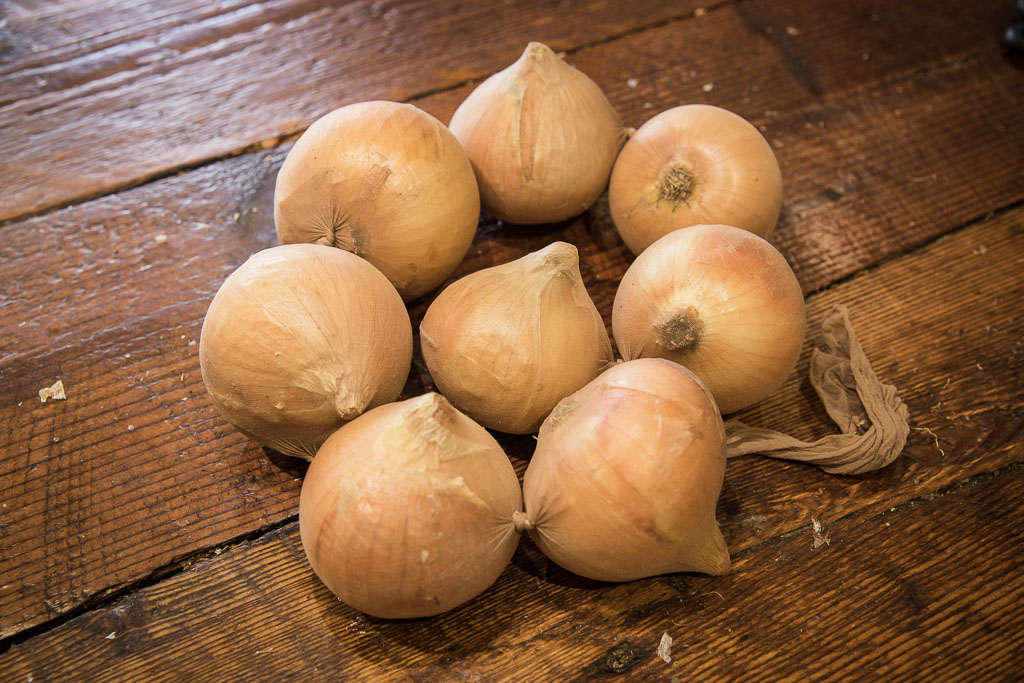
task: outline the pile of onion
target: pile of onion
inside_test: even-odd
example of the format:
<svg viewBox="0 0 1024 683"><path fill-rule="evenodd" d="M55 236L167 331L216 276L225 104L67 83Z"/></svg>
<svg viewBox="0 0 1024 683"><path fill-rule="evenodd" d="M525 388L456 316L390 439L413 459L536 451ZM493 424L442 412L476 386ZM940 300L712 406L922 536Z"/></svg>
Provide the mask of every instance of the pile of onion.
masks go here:
<svg viewBox="0 0 1024 683"><path fill-rule="evenodd" d="M540 43L530 43L517 62L483 82L457 109L449 128L412 105L373 101L339 108L314 123L296 143L277 176L274 218L281 245L254 255L225 281L206 314L200 344L201 371L213 404L240 431L285 454L313 458L301 491L299 523L303 547L315 572L346 604L369 614L392 619L428 616L455 608L487 589L506 567L525 529L549 559L593 580L624 581L671 572L726 573L731 559L714 515L726 467L722 415L752 405L776 390L795 365L804 338L805 316L801 287L782 255L766 241L780 215L781 177L772 149L754 127L730 111L703 105L677 107L653 117L623 146L627 133L599 86ZM577 248L560 241L510 262L473 272L450 283L431 303L419 328L423 358L438 391L396 403L412 363L412 331L405 303L438 287L457 270L474 237L480 209L512 223L552 223L584 212L608 186L613 223L636 258L623 277L613 303L612 332L624 362L615 364L605 323L582 281ZM540 433L521 488L508 458L486 428L521 434Z"/></svg>

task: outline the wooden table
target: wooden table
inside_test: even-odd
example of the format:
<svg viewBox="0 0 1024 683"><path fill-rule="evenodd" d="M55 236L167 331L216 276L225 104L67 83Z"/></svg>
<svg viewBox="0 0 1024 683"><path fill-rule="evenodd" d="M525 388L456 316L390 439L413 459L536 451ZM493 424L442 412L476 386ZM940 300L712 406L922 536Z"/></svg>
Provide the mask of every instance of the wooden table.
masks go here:
<svg viewBox="0 0 1024 683"><path fill-rule="evenodd" d="M678 2L355 2L342 6L307 0L132 2L112 0L32 0L0 4L0 517L0 679L15 681L129 679L276 680L387 679L554 680L614 677L670 680L812 678L1010 679L1023 667L1024 421L1024 68L1000 47L1001 34L1017 17L1011 0L964 3L957 0L682 0ZM852 478L751 455L731 461L718 513L736 567L728 577L675 575L617 585L586 581L558 569L525 540L497 584L471 603L435 619L389 622L363 616L335 600L312 574L298 541L297 502L305 465L256 447L217 416L204 391L196 352L202 318L216 288L250 253L275 244L271 207L275 173L296 136L316 117L342 104L369 99L409 100L444 121L479 80L514 60L529 40L545 41L602 86L628 126L679 103L707 102L734 110L758 125L777 152L786 185L783 217L772 240L790 261L808 298L810 349L821 342L817 324L831 305L844 302L881 379L898 386L910 409L912 430L903 456L884 470ZM586 284L607 321L618 280L632 259L608 220L606 202L566 225L514 230L483 216L475 245L455 276L514 258L560 238L579 246ZM806 381L807 356L779 394L739 417L810 439L833 429ZM501 438L520 474L532 451L532 438ZM418 354L404 397L433 386ZM37 392L61 378L67 399L41 402ZM654 654L664 632L675 639L669 664ZM815 548L812 520L821 522L830 541ZM430 298L409 306L416 327Z"/></svg>

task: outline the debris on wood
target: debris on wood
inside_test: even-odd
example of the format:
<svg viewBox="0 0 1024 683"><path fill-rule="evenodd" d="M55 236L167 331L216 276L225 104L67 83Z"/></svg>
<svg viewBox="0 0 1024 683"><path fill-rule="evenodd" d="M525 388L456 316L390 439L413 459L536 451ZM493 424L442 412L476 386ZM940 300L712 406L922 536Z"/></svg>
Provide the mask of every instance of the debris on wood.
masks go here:
<svg viewBox="0 0 1024 683"><path fill-rule="evenodd" d="M813 548L816 549L824 545L826 546L830 545L830 535L820 520L812 518L812 526Z"/></svg>
<svg viewBox="0 0 1024 683"><path fill-rule="evenodd" d="M166 234L159 234L154 237L154 241L157 243L162 243L166 242L168 238Z"/></svg>
<svg viewBox="0 0 1024 683"><path fill-rule="evenodd" d="M38 394L42 403L45 403L48 399L59 400L65 400L66 396L65 389L62 380L59 379L52 385L39 390Z"/></svg>
<svg viewBox="0 0 1024 683"><path fill-rule="evenodd" d="M671 663L671 650L673 643L673 639L667 632L663 633L657 650L657 654L661 659L667 663Z"/></svg>

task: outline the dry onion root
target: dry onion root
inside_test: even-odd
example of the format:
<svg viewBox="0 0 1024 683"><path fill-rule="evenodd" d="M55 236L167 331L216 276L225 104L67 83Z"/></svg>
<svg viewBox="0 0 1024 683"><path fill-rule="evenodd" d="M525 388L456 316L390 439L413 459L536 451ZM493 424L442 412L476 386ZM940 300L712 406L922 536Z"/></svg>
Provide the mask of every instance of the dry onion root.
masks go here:
<svg viewBox="0 0 1024 683"><path fill-rule="evenodd" d="M802 347L806 327L804 299L798 281L783 256L766 241L742 229L724 225L691 226L667 234L641 253L623 276L613 304L612 327L617 346L624 360L645 357L662 357L680 363L695 373L711 391L723 413L732 413L759 402L778 389L795 366Z"/></svg>
<svg viewBox="0 0 1024 683"><path fill-rule="evenodd" d="M487 431L453 408L442 396L433 393L373 409L340 429L320 448L305 477L300 499L299 521L302 543L312 567L328 588L350 606L380 618L405 618L429 616L455 608L488 588L506 567L520 538L513 519L523 513L518 478L500 446Z"/></svg>
<svg viewBox="0 0 1024 683"><path fill-rule="evenodd" d="M201 372L212 403L226 420L258 442L288 455L312 458L319 446L337 428L366 409L395 400L404 385L411 365L412 333L408 313L393 286L373 266L353 254L329 247L305 244L278 246L255 254L226 279L215 296L204 319L199 348Z"/></svg>
<svg viewBox="0 0 1024 683"><path fill-rule="evenodd" d="M729 554L714 515L725 471L725 436L719 411L709 393L691 371L662 359L642 359L616 365L558 405L539 430L537 447L523 479L527 527L541 551L563 568L589 578L608 581L626 581L665 573L687 571L724 575L730 568Z"/></svg>
<svg viewBox="0 0 1024 683"><path fill-rule="evenodd" d="M387 276L405 300L411 300L437 287L454 271L468 250L476 231L479 215L479 196L473 171L458 141L439 121L412 105L390 102L367 102L342 107L320 118L298 139L278 174L275 192L275 225L281 243L313 243L339 247L366 258Z"/></svg>
<svg viewBox="0 0 1024 683"><path fill-rule="evenodd" d="M609 189L609 201L612 218L624 242L636 255L670 231L696 224L729 224L748 230L766 239L774 230L782 206L782 180L779 166L771 147L756 128L738 115L717 107L696 104L677 107L658 114L641 126L626 144L615 163Z"/></svg>
<svg viewBox="0 0 1024 683"><path fill-rule="evenodd" d="M428 308L420 327L421 344L425 363L439 391L461 410L486 427L505 432L523 434L535 431L557 402L590 381L612 361L611 345L601 316L587 292L580 275L577 248L563 242L558 242L518 260L472 273L447 286Z"/></svg>
<svg viewBox="0 0 1024 683"><path fill-rule="evenodd" d="M477 177L484 211L500 219L521 225L562 221L585 211L606 188L612 167L627 133L605 95L591 79L562 60L548 46L531 41L518 61L481 83L456 110L448 126L465 148Z"/></svg>

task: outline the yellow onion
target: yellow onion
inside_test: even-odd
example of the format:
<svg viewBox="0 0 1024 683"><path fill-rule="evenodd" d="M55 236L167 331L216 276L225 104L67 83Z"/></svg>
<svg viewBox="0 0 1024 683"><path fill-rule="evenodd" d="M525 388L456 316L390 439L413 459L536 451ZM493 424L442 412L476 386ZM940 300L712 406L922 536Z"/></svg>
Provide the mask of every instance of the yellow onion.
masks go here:
<svg viewBox="0 0 1024 683"><path fill-rule="evenodd" d="M459 265L474 237L479 217L479 195L471 166L458 142L439 121L412 105L380 101L348 105L319 118L296 142L278 174L275 192L275 219L277 234L282 243L313 243L343 248L367 259L389 278L404 299L409 301L437 287Z"/></svg>
<svg viewBox="0 0 1024 683"><path fill-rule="evenodd" d="M420 327L421 346L427 367L439 391L461 410L486 427L510 433L533 433L557 402L594 378L612 359L611 345L603 321L581 280L576 247L563 242L558 242L507 264L481 270L461 278L444 289L427 310Z"/></svg>
<svg viewBox="0 0 1024 683"><path fill-rule="evenodd" d="M710 390L722 411L728 414L754 404L773 393L793 369L800 353L805 333L805 305L800 285L784 257L768 242L747 231L726 225L701 225L684 228L664 236L639 255L623 277L614 299L612 325L617 346L623 358L659 357L675 361L692 370Z"/></svg>
<svg viewBox="0 0 1024 683"><path fill-rule="evenodd" d="M289 455L311 458L325 439L341 425L371 407L396 399L409 374L412 351L412 332L408 314L392 284L368 262L348 252L320 245L280 245L255 254L226 279L213 299L203 323L199 348L201 372L212 403L226 420L259 443Z"/></svg>
<svg viewBox="0 0 1024 683"><path fill-rule="evenodd" d="M520 538L513 519L523 513L518 478L500 446L486 430L452 407L442 396L432 393L369 411L338 430L321 446L305 477L300 498L299 517L301 539L310 564L329 589L350 606L374 616L389 618L423 617L447 611L476 596L492 584L507 565Z"/></svg>
<svg viewBox="0 0 1024 683"><path fill-rule="evenodd" d="M562 60L545 45L531 41L518 61L482 82L457 109L448 126L465 148L477 177L484 211L503 220L524 225L560 221L584 212L601 194L607 185L612 166L626 136L621 121L602 91L591 79Z"/></svg>
<svg viewBox="0 0 1024 683"><path fill-rule="evenodd" d="M596 580L625 581L666 573L689 571L724 575L730 568L729 554L714 515L725 471L725 435L721 417L710 394L689 370L663 359L641 359L616 365L560 403L541 426L535 452L523 478L527 529L542 552L565 569Z"/></svg>
<svg viewBox="0 0 1024 683"><path fill-rule="evenodd" d="M769 144L755 127L735 113L714 106L695 104L677 107L658 114L640 127L625 146L615 163L609 187L609 204L613 221L622 239L634 254L638 254L657 239L673 230L697 224L729 224L745 229L767 239L775 228L782 206L782 179L777 160Z"/></svg>

